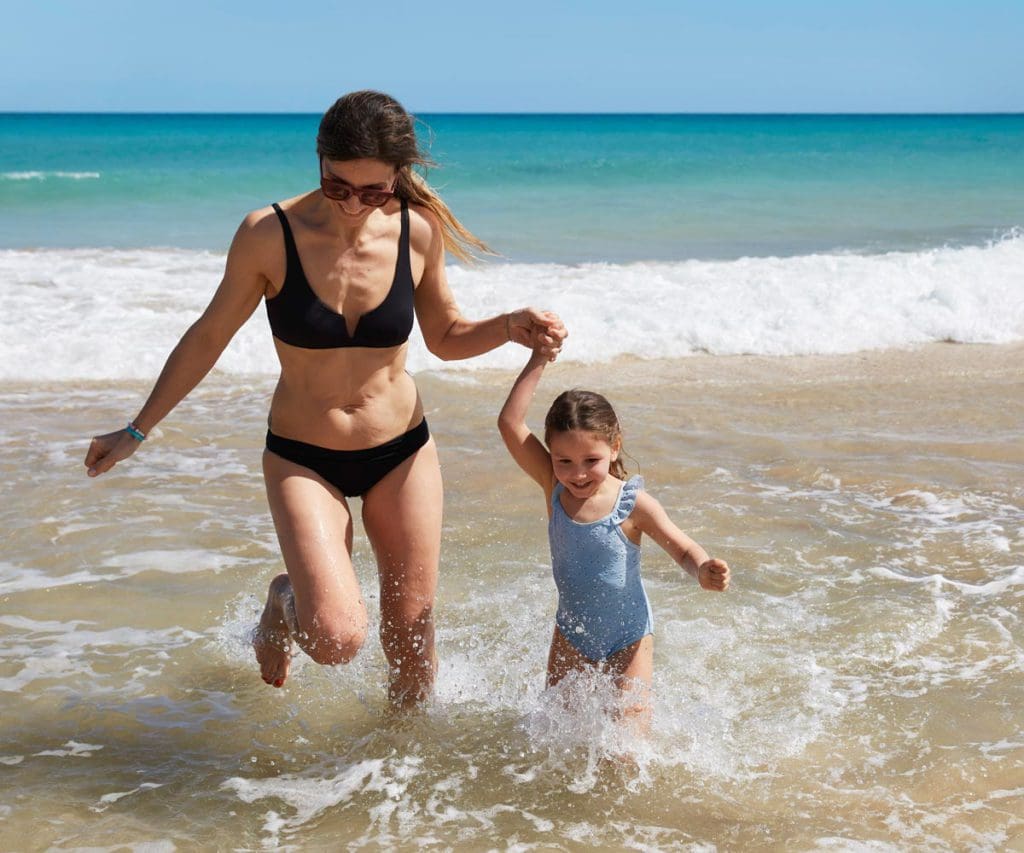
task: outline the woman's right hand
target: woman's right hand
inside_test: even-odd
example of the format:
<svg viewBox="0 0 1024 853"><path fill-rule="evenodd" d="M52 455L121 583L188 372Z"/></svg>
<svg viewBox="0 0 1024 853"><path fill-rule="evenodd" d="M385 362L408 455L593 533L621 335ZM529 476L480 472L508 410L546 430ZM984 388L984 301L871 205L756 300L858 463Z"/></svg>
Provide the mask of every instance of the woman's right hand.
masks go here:
<svg viewBox="0 0 1024 853"><path fill-rule="evenodd" d="M126 459L134 453L140 442L131 436L125 429L95 437L91 441L85 460L88 476L95 477L106 472L117 463Z"/></svg>
<svg viewBox="0 0 1024 853"><path fill-rule="evenodd" d="M543 355L548 361L554 361L559 353L567 334L564 324L557 314L547 311L542 311L529 307L509 313L509 339Z"/></svg>

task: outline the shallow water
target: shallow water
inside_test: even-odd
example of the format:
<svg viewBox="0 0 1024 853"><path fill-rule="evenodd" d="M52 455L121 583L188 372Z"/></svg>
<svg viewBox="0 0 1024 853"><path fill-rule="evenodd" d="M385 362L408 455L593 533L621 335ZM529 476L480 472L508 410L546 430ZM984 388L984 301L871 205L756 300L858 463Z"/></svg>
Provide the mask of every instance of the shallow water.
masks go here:
<svg viewBox="0 0 1024 853"><path fill-rule="evenodd" d="M655 724L650 741L636 744L606 719L602 684L574 684L575 712L541 689L554 608L541 495L504 454L493 422L512 375L502 371L417 376L444 465L447 493L443 567L438 605L440 670L436 696L420 714L396 719L386 712L384 656L372 640L350 667L324 669L299 658L283 691L260 682L247 640L279 562L258 463L272 381L214 375L168 419L134 459L97 482L84 477L86 436L117 426L146 393L144 384L3 385L0 592L0 849L337 849L342 847L451 849L1018 849L1024 846L1024 624L1024 445L1024 351L1020 346L932 346L915 351L784 359L695 357L676 361L554 366L544 380L532 420L563 386L590 386L607 393L620 414L633 465L679 525L734 568L734 585L726 595L705 594L648 541L643 569L655 616ZM373 611L377 596L372 556L357 527L356 567Z"/></svg>

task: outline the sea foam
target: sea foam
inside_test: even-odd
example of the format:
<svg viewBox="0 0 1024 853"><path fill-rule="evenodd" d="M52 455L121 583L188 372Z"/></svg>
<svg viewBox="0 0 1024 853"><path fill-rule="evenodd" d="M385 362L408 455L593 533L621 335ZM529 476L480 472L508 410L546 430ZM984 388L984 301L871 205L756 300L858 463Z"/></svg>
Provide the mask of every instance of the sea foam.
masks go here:
<svg viewBox="0 0 1024 853"><path fill-rule="evenodd" d="M28 180L43 181L51 178L76 180L97 179L101 177L100 172L90 171L79 172L71 171L49 171L28 170L24 171L13 171L0 173L0 179L17 181Z"/></svg>
<svg viewBox="0 0 1024 853"><path fill-rule="evenodd" d="M621 356L676 358L700 353L772 355L830 354L903 347L929 342L1006 343L1024 339L1024 234L1015 232L987 245L876 254L815 254L791 257L748 257L727 261L640 262L625 264L496 264L448 267L449 283L466 317L479 318L528 304L560 313L570 331L563 358L586 363L609 363ZM209 301L222 275L223 254L182 250L61 249L0 251L0 274L5 294L0 330L0 380L114 379L155 377L172 347ZM264 312L260 306L220 359L217 369L233 374L274 374L278 368ZM519 366L524 356L518 348L506 347L467 362L442 362L428 353L417 332L410 342L409 367L411 371Z"/></svg>

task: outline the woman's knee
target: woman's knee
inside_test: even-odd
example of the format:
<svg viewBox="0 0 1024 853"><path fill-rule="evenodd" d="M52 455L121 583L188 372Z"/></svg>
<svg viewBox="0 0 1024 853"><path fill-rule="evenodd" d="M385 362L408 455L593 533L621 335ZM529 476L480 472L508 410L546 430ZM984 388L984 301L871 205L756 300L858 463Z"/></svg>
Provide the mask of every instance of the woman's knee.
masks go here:
<svg viewBox="0 0 1024 853"><path fill-rule="evenodd" d="M309 657L319 664L326 665L344 664L350 662L357 654L365 643L367 631L365 620L358 623L329 618L323 619L314 617L305 629L300 621L300 644Z"/></svg>

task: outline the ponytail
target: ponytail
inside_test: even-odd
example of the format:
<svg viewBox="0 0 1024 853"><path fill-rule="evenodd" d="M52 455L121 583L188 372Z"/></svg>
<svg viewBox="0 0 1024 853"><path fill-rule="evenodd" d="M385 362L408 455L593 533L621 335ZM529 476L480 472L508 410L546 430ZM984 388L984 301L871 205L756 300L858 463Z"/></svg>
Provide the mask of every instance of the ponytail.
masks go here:
<svg viewBox="0 0 1024 853"><path fill-rule="evenodd" d="M485 254L496 254L485 243L470 232L455 216L447 205L422 177L409 166L404 166L399 169L396 194L401 198L429 209L441 223L445 249L460 260L468 262L477 260L477 255L474 251Z"/></svg>

